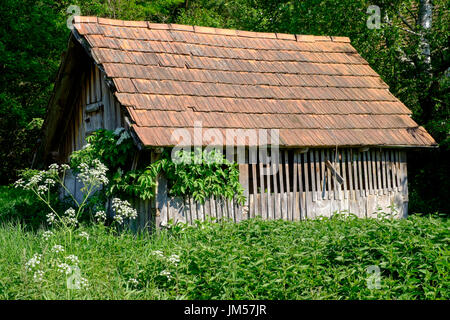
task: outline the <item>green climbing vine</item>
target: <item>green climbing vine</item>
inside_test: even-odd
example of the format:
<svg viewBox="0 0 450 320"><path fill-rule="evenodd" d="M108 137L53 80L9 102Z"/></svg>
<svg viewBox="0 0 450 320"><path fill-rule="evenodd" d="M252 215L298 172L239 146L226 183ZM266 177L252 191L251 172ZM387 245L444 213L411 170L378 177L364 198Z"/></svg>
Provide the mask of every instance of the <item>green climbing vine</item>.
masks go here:
<svg viewBox="0 0 450 320"><path fill-rule="evenodd" d="M129 134L125 129L120 128L114 131L101 129L95 132L87 138L87 145L82 149L73 153L70 160L72 169L81 163L91 163L94 159L98 159L109 168L107 175L110 182L104 188L105 196L139 197L144 200L154 197L155 188L158 174L163 171L168 182L169 194L175 196L191 196L194 200L202 203L211 196L224 197L230 200L234 198L239 203L244 203L243 189L239 182L239 174L238 165L227 160L221 153L214 151L185 151L181 150L174 153L177 159L184 159L180 162L172 160L172 148L165 148L158 160L141 168L131 169L135 147Z"/></svg>

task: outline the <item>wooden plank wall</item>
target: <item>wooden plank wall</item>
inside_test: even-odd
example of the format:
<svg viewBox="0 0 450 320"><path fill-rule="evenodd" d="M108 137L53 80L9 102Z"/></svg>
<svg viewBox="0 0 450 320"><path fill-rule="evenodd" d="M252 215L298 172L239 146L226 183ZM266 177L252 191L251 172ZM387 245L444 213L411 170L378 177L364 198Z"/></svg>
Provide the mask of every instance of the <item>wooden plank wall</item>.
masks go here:
<svg viewBox="0 0 450 320"><path fill-rule="evenodd" d="M339 149L281 150L278 157L274 159L271 167L260 162L240 164L241 180L247 200L244 206L239 206L233 201L212 197L203 204L196 203L190 198L182 199L167 196L167 185L163 177L159 186L156 206L159 217L157 226L164 226L171 222L183 222L192 223L196 220L203 220L208 216L219 220L225 218L238 222L238 221L258 216L264 219L278 219L293 220L312 219L322 216L330 217L337 212L349 212L361 217L376 217L380 211L400 217L406 217L408 200L407 183L406 152L396 149L371 149L364 151L357 149ZM335 169L334 175L339 175L344 179L341 185L326 166L328 160Z"/></svg>
<svg viewBox="0 0 450 320"><path fill-rule="evenodd" d="M79 90L80 90L79 98L69 116L71 118L65 131L63 141L60 147L63 162L68 162L70 154L74 151L81 149L86 143L85 138L92 132L98 129L103 128L110 130L125 126L120 105L107 85L103 73L93 63L85 70ZM144 201L140 199L133 199L132 204L138 211L140 217L129 225L133 230L143 229L150 229L152 224L152 209L154 212L154 201ZM80 191L81 185L69 171L65 179L65 185L75 196L78 201L82 199L82 195ZM106 205L110 211L110 200Z"/></svg>

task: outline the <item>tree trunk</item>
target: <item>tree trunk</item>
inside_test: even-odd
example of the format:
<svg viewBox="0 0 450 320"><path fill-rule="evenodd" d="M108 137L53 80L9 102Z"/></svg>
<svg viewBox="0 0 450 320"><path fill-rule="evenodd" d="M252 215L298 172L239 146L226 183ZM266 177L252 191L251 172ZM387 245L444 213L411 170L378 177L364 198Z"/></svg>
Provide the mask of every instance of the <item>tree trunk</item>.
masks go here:
<svg viewBox="0 0 450 320"><path fill-rule="evenodd" d="M422 53L424 57L425 66L428 73L431 73L431 53L430 46L429 42L427 38L427 33L431 30L432 22L432 0L420 0L419 9L419 13L418 22L421 27L421 45Z"/></svg>

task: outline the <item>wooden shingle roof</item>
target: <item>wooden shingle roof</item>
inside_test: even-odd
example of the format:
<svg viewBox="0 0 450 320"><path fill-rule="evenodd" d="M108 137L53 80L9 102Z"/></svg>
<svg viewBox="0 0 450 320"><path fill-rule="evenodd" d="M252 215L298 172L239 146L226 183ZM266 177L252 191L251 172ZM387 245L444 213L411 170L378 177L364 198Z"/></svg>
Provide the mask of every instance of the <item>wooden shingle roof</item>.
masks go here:
<svg viewBox="0 0 450 320"><path fill-rule="evenodd" d="M348 38L265 33L170 24L155 24L143 21L126 21L89 17L75 17L74 33L79 41L84 43L94 60L114 83L116 99L127 109L132 121L132 127L143 144L147 146L163 146L174 145L171 136L174 129L181 128L192 130L195 121L201 121L204 129L213 128L223 131L229 128L252 129L279 129L281 146L295 147L306 146L352 146L369 145L392 146L428 146L436 144L433 138L410 118L411 111L388 91L388 87L351 45Z"/></svg>

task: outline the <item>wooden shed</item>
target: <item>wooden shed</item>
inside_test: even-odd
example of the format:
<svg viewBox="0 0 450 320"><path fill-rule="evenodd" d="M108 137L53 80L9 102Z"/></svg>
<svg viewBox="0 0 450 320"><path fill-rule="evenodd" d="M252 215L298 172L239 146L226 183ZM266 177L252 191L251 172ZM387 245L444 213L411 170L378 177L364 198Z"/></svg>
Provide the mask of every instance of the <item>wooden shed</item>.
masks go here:
<svg viewBox="0 0 450 320"><path fill-rule="evenodd" d="M151 201L136 200L135 205L140 211L139 225L155 222L158 227L167 224L169 220L190 222L210 216L218 218L227 217L237 221L257 216L267 219L297 220L331 215L337 211L346 210L361 217L371 217L379 210L394 212L401 218L407 215L408 196L406 149L436 146L434 139L411 119L411 111L390 93L387 85L350 44L350 39L343 37L263 33L172 24L158 24L142 21L126 21L76 16L67 51L64 55L44 126L43 153L47 161L66 162L70 153L84 146L86 136L100 128L113 129L123 126L130 131L136 143L140 161L157 160L161 147L174 146L173 133L177 128L193 132L199 121L205 131L212 128L221 133L228 129L259 130L277 130L279 149L273 167L263 163L258 156L251 158L247 147L245 159L239 164L241 181L247 201L244 207L223 199L210 198L205 204L195 203L191 198L179 199L168 196L166 181L162 175L159 179L156 198ZM79 187L73 179L67 182L74 191ZM244 139L243 146L250 146L249 139ZM201 136L200 144L209 144Z"/></svg>

